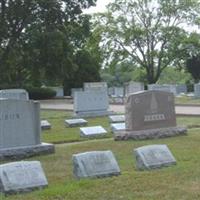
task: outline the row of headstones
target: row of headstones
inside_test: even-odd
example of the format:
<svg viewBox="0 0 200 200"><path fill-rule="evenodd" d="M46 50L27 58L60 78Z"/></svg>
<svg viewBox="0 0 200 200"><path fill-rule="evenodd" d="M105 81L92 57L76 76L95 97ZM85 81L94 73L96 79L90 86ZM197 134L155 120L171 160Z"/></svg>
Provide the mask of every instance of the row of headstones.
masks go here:
<svg viewBox="0 0 200 200"><path fill-rule="evenodd" d="M19 162L14 162L0 165L0 192L8 194L31 191L34 189L41 188L48 186L48 182L40 162L38 161L23 161ZM120 169L115 157L111 151L91 151L93 152L88 152L76 154L72 155L73 167L73 171L74 175L77 179L94 177L99 178L111 176L116 176L121 174ZM136 168L139 170L149 170L168 166L176 164L176 160L166 145L149 145L134 149L135 156L136 162Z"/></svg>

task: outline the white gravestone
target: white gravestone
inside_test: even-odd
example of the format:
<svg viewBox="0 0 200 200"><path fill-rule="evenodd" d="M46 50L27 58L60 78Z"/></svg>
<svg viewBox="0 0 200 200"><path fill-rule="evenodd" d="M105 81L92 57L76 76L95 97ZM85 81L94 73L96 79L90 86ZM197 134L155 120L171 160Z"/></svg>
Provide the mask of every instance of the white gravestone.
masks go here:
<svg viewBox="0 0 200 200"><path fill-rule="evenodd" d="M112 115L108 117L110 118L109 119L110 123L114 123L125 122L125 115Z"/></svg>
<svg viewBox="0 0 200 200"><path fill-rule="evenodd" d="M50 153L54 153L54 146L50 144L41 143L40 138L41 129L40 118L40 106L39 102L28 100L1 99L0 102L0 160L10 157L15 159L18 158L31 156L35 154Z"/></svg>
<svg viewBox="0 0 200 200"><path fill-rule="evenodd" d="M200 97L200 83L196 83L198 84L194 84L194 95L197 99L198 98Z"/></svg>
<svg viewBox="0 0 200 200"><path fill-rule="evenodd" d="M62 86L56 86L54 87L48 87L51 89L55 91L56 93L56 97L64 97L64 91Z"/></svg>
<svg viewBox="0 0 200 200"><path fill-rule="evenodd" d="M29 100L29 96L27 91L23 89L3 89L5 90L0 90L0 98L12 99L25 100Z"/></svg>
<svg viewBox="0 0 200 200"><path fill-rule="evenodd" d="M51 124L47 121L49 120L41 120L41 128L42 130L46 130L51 129Z"/></svg>
<svg viewBox="0 0 200 200"><path fill-rule="evenodd" d="M45 187L49 184L48 183L41 165L39 161L23 161L19 162L16 162L5 164L0 165L0 192L7 194L11 194L14 193L31 191L35 189L40 189Z"/></svg>
<svg viewBox="0 0 200 200"><path fill-rule="evenodd" d="M89 122L84 119L67 119L69 120L65 120L65 125L69 127L86 126L87 124Z"/></svg>
<svg viewBox="0 0 200 200"><path fill-rule="evenodd" d="M183 93L186 94L187 92L187 86L184 84L179 84L177 85L176 86L176 93L179 94Z"/></svg>
<svg viewBox="0 0 200 200"><path fill-rule="evenodd" d="M75 92L74 101L74 112L75 116L83 117L96 116L104 116L109 114L108 110L109 104L108 100L108 96L107 92L99 90L90 90L86 91L80 92Z"/></svg>
<svg viewBox="0 0 200 200"><path fill-rule="evenodd" d="M101 90L106 92L107 94L108 92L108 87L106 82L85 82L84 85L84 91L93 90Z"/></svg>
<svg viewBox="0 0 200 200"><path fill-rule="evenodd" d="M79 178L96 177L98 178L112 176L121 174L120 173L120 169L116 160L112 152L110 151L94 151L92 152L87 152L78 154L74 154L72 158L74 167L74 173L75 177L79 179Z"/></svg>
<svg viewBox="0 0 200 200"><path fill-rule="evenodd" d="M125 128L125 123L112 123L111 126L111 131L114 133L118 131L123 131L127 128Z"/></svg>
<svg viewBox="0 0 200 200"><path fill-rule="evenodd" d="M104 135L108 132L101 126L91 126L93 127L88 127L80 128L80 135L84 137L88 137L99 136Z"/></svg>
<svg viewBox="0 0 200 200"><path fill-rule="evenodd" d="M148 170L153 169L170 166L171 165L175 165L176 163L176 161L174 157L166 145L150 145L141 147L134 149L134 151L136 159L136 168L139 170Z"/></svg>
<svg viewBox="0 0 200 200"><path fill-rule="evenodd" d="M144 89L144 84L143 83L131 81L131 82L125 84L125 95L127 96L133 93L140 92L138 91L143 91Z"/></svg>
<svg viewBox="0 0 200 200"><path fill-rule="evenodd" d="M116 87L112 88L114 89L114 95L117 97L123 97L124 95L124 88L122 87Z"/></svg>

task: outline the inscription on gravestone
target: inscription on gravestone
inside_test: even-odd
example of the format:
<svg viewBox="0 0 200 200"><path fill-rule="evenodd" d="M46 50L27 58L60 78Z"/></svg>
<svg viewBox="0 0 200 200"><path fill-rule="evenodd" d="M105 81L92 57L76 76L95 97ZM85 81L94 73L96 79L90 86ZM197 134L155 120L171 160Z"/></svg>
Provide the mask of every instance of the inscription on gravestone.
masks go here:
<svg viewBox="0 0 200 200"><path fill-rule="evenodd" d="M76 178L96 177L104 177L108 176L119 175L120 173L120 169L116 160L112 152L110 151L95 151L91 152L87 152L78 154L74 154L72 158L73 160L74 170L74 174Z"/></svg>

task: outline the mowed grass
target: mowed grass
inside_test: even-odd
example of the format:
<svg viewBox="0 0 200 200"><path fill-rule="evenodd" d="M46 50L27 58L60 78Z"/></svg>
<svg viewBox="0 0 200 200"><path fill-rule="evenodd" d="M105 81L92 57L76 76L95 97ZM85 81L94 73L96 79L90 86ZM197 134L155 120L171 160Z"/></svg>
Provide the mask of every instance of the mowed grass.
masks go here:
<svg viewBox="0 0 200 200"><path fill-rule="evenodd" d="M200 98L189 97L187 96L183 96L181 97L176 97L175 99L175 103L178 104L200 104Z"/></svg>
<svg viewBox="0 0 200 200"><path fill-rule="evenodd" d="M56 153L51 155L35 157L27 160L37 160L41 161L43 167L49 183L48 188L42 190L20 195L14 195L5 197L2 195L0 199L3 200L196 200L200 199L200 133L200 129L190 129L187 136L181 136L163 139L140 141L113 141L113 139L94 140L86 141L77 144L64 144L56 145ZM100 179L88 179L76 180L73 175L72 155L77 153L89 151L93 151L96 150L112 150L120 167L122 173L120 176ZM177 165L152 171L137 171L135 167L135 157L134 159L133 149L148 144L167 144L177 161Z"/></svg>
<svg viewBox="0 0 200 200"><path fill-rule="evenodd" d="M65 126L64 121L66 119L72 118L72 113L65 111L41 111L41 119L46 119L50 122L52 126L51 130L46 130L42 131L42 141L44 142L55 143L75 142L88 140L88 138L86 138L80 137L80 127L78 127L70 128ZM100 137L98 137L99 139L107 137L112 137L112 135L111 131L108 117L99 117L95 118L84 118L88 120L88 125L86 126L95 126L100 125L104 127L108 132L109 133L104 136ZM198 117L177 117L177 124L182 126L186 126L189 128L195 128L200 127L200 118ZM94 139L96 138L91 138Z"/></svg>

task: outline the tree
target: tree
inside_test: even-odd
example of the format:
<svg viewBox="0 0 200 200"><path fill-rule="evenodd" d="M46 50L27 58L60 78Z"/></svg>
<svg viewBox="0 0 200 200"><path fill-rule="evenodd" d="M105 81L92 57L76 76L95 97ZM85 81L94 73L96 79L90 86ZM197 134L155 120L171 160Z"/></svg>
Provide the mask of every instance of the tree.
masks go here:
<svg viewBox="0 0 200 200"><path fill-rule="evenodd" d="M105 53L108 65L114 61L115 63L122 62L126 60L130 61L136 65L145 69L148 83L154 83L158 80L161 73L166 67L176 63L178 60L177 53L179 53L179 46L182 40L186 35L186 31L182 28L188 21L192 25L193 21L198 15L199 4L198 1L192 0L180 0L176 1L172 0L117 0L113 3L109 4L107 12L96 16L96 28L103 31L101 33L102 40L100 44Z"/></svg>
<svg viewBox="0 0 200 200"><path fill-rule="evenodd" d="M77 51L83 48L85 42L90 33L90 29L89 16L82 14L82 10L96 4L96 0L73 0L69 1L63 0L31 0L27 1L21 0L0 0L0 24L1 28L0 33L0 68L2 72L0 79L1 82L8 82L12 83L20 80L22 84L26 79L31 80L33 85L41 85L41 80L53 80L58 81L60 78L63 85L63 80L70 76L71 71L77 70L77 66L73 62L73 58ZM22 76L23 72L26 76Z"/></svg>

